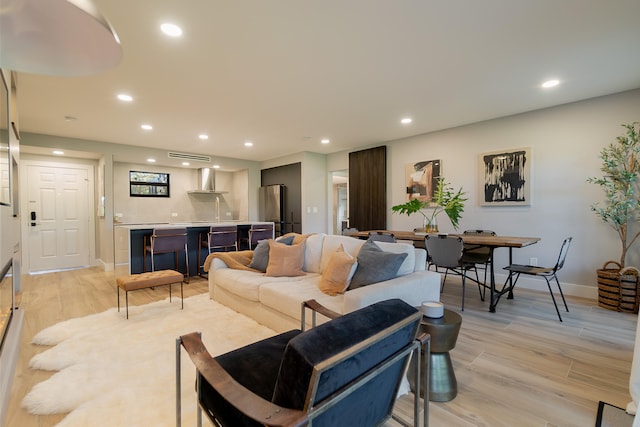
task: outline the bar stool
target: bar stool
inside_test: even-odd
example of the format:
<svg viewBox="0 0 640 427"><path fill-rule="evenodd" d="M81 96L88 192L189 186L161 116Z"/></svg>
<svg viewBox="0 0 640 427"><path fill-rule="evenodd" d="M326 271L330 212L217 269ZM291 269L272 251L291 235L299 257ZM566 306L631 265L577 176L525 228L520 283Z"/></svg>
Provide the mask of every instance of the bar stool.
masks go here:
<svg viewBox="0 0 640 427"><path fill-rule="evenodd" d="M175 255L175 267L178 271L178 253L184 251L185 257L185 266L186 272L185 277L189 277L187 241L187 228L158 228L153 230L150 240L148 244L145 235L144 242L144 246L143 269L145 273L147 270L146 261L147 253L151 254L151 271L155 271L155 255L163 253L168 253L173 252Z"/></svg>
<svg viewBox="0 0 640 427"><path fill-rule="evenodd" d="M234 252L238 250L237 232L237 228L234 224L233 226L210 226L208 233L200 233L199 237L198 260L199 269L203 267L201 260L201 249L205 247L210 255L215 249L224 249L225 251L229 248L233 248Z"/></svg>
<svg viewBox="0 0 640 427"><path fill-rule="evenodd" d="M274 238L274 227L272 223L263 223L261 224L252 224L249 230L248 235L249 245L249 249L253 249L254 245L256 245L261 240Z"/></svg>

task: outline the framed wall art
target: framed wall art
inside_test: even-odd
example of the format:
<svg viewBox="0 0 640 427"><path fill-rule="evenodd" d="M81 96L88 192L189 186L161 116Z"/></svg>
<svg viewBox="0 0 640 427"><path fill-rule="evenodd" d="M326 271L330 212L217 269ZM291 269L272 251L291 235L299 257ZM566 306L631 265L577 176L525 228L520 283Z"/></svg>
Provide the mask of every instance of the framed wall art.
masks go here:
<svg viewBox="0 0 640 427"><path fill-rule="evenodd" d="M484 153L480 155L479 165L481 189L480 202L481 206L508 206L531 205L531 151L529 147Z"/></svg>
<svg viewBox="0 0 640 427"><path fill-rule="evenodd" d="M433 198L433 194L440 176L441 170L441 160L426 160L407 164L405 167L405 176L407 201L418 199L423 202L429 201Z"/></svg>

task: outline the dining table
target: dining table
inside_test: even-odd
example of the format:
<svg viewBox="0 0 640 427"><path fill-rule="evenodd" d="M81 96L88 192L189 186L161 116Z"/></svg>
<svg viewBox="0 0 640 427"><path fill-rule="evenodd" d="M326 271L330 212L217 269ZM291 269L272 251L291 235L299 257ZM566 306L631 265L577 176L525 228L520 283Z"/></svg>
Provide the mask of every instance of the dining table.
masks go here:
<svg viewBox="0 0 640 427"><path fill-rule="evenodd" d="M498 248L508 248L509 265L513 264L513 249L526 247L534 244L541 240L539 237L506 236L498 235L463 234L445 233L429 233L435 235L442 235L444 234L463 238L462 239L465 244L481 246L489 248L490 254L490 261L489 265L490 269L490 303L489 312L495 312L496 306L503 294L508 294L507 299L513 299L513 292L514 284L510 276L499 290L496 287L494 261L494 250ZM424 248L424 244L427 233L418 231L369 230L367 231L345 231L345 235L356 237L362 239L367 239L370 232L375 232L392 233L399 240L404 240L413 242L414 246Z"/></svg>

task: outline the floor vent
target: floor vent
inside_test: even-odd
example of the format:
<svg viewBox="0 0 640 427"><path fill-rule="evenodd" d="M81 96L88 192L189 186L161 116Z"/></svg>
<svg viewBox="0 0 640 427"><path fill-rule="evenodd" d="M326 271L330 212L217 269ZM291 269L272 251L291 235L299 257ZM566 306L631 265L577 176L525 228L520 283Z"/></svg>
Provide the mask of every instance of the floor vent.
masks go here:
<svg viewBox="0 0 640 427"><path fill-rule="evenodd" d="M168 157L170 158L184 160L190 160L194 161L207 162L207 163L212 161L212 158L210 156L193 154L186 153L172 152L168 152Z"/></svg>

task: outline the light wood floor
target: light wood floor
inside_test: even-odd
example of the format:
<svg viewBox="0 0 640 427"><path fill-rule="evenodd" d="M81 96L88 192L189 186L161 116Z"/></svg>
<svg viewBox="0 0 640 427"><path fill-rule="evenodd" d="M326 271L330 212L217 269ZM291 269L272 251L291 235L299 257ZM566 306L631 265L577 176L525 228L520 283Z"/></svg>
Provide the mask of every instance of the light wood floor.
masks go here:
<svg viewBox="0 0 640 427"><path fill-rule="evenodd" d="M501 300L495 313L488 313L488 302L481 302L476 288L468 286L462 325L456 348L451 352L458 383L458 396L451 402L430 404L430 426L594 426L598 401L602 400L623 408L629 400L628 384L637 316L602 309L592 300L568 298L570 313L563 313L564 323L558 321L548 293L517 289L515 300ZM115 280L112 273L105 273L96 268L23 277L23 291L20 296L22 309L25 313L25 325L20 356L13 385L6 425L13 427L54 427L64 416L32 416L20 407L20 402L32 386L48 378L52 373L29 370L28 361L43 348L29 344L32 337L43 328L66 319L99 312L116 305ZM441 299L447 308L460 312L460 287L458 278L449 278ZM130 293L130 304L139 305L167 298L168 286ZM185 297L206 291L206 281L195 278L185 288ZM404 396L396 406L396 414L411 414L411 396ZM388 421L387 426L397 426L396 422Z"/></svg>

